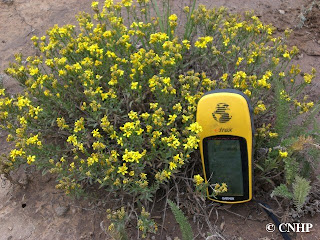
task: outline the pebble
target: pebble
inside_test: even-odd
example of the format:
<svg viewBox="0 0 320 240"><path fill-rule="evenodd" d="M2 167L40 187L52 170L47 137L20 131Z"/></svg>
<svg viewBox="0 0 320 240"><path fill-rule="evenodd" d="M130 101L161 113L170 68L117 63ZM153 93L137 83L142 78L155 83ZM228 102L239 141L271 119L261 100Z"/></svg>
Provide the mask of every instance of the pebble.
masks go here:
<svg viewBox="0 0 320 240"><path fill-rule="evenodd" d="M281 14L285 14L285 11L280 9L279 12Z"/></svg>
<svg viewBox="0 0 320 240"><path fill-rule="evenodd" d="M8 228L11 232L13 228L12 227L8 227Z"/></svg>
<svg viewBox="0 0 320 240"><path fill-rule="evenodd" d="M18 182L23 185L27 185L28 183L28 178L26 174L27 173L22 173L19 177Z"/></svg>
<svg viewBox="0 0 320 240"><path fill-rule="evenodd" d="M60 206L55 208L55 213L56 211L57 216L64 216L67 212L69 210L69 206Z"/></svg>
<svg viewBox="0 0 320 240"><path fill-rule="evenodd" d="M208 240L216 240L219 238L215 235L210 235L212 236L209 236L205 239Z"/></svg>

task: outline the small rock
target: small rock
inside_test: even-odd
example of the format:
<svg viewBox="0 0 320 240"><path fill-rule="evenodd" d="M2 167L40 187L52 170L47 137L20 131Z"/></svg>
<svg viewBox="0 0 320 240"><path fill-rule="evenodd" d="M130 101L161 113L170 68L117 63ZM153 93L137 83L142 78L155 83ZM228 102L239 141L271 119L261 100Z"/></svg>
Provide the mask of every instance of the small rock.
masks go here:
<svg viewBox="0 0 320 240"><path fill-rule="evenodd" d="M13 236L10 236L6 239L8 240L12 240L13 238Z"/></svg>
<svg viewBox="0 0 320 240"><path fill-rule="evenodd" d="M13 228L12 227L8 227L8 228L11 232Z"/></svg>
<svg viewBox="0 0 320 240"><path fill-rule="evenodd" d="M298 59L301 59L305 56L303 54L299 54L298 57Z"/></svg>
<svg viewBox="0 0 320 240"><path fill-rule="evenodd" d="M220 225L220 230L222 231L223 230L225 225L225 221L223 221Z"/></svg>
<svg viewBox="0 0 320 240"><path fill-rule="evenodd" d="M60 206L55 208L55 213L56 211L57 216L64 216L67 212L69 210L69 206Z"/></svg>
<svg viewBox="0 0 320 240"><path fill-rule="evenodd" d="M216 240L220 238L216 235L212 235L210 236L209 236L205 239L208 240Z"/></svg>
<svg viewBox="0 0 320 240"><path fill-rule="evenodd" d="M281 14L285 14L285 11L280 9L279 12Z"/></svg>
<svg viewBox="0 0 320 240"><path fill-rule="evenodd" d="M320 40L318 40L317 43L320 44Z"/></svg>
<svg viewBox="0 0 320 240"><path fill-rule="evenodd" d="M74 208L73 207L71 211L74 215L76 213L76 209Z"/></svg>

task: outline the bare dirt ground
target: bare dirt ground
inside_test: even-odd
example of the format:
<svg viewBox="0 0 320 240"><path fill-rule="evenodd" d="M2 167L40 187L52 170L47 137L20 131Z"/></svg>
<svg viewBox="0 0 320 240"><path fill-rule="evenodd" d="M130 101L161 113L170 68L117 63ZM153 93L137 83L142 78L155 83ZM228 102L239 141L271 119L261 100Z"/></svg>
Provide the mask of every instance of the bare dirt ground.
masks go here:
<svg viewBox="0 0 320 240"><path fill-rule="evenodd" d="M99 201L92 202L85 200L75 201L67 197L61 192L55 189L55 183L53 177L47 176L43 177L31 168L21 168L16 174L16 179L23 183L29 183L23 188L1 179L0 196L0 240L35 239L109 239L102 229L107 224L105 215L106 203ZM19 52L26 56L34 52L30 38L34 35L41 36L45 34L46 30L54 25L75 24L74 15L81 11L90 12L91 0L31 0L0 0L0 74L6 88L13 93L18 92L21 88L15 81L4 75L3 71L14 58L13 54ZM300 56L293 61L301 65L302 71L310 71L312 66L320 73L320 12L319 5L313 4L318 1L304 0L292 0L270 1L228 0L206 1L197 1L211 7L226 6L233 12L242 12L246 10L253 10L266 23L272 23L280 33L287 27L295 29L288 45L297 45L301 51ZM268 233L265 229L266 224L271 221L264 212L252 202L247 204L219 207L213 215L212 219L225 239L282 239L278 233ZM295 235L296 239L320 239L320 219L319 214L312 218L306 217L300 221L305 222L311 222L313 226L312 232ZM165 221L167 227L161 239L171 239L180 234L173 218L169 216ZM319 77L310 93L311 98L319 100L320 86ZM0 132L0 153L6 153L10 147L6 144L4 132ZM173 7L179 12L188 1L176 0ZM153 239L160 239L158 235Z"/></svg>

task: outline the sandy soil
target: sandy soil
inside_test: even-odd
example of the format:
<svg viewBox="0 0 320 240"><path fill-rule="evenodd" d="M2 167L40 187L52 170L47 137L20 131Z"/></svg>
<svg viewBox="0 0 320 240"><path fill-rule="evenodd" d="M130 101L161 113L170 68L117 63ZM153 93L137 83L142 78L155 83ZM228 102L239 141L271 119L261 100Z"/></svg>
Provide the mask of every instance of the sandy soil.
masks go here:
<svg viewBox="0 0 320 240"><path fill-rule="evenodd" d="M28 183L26 187L13 186L7 181L1 178L0 197L0 240L35 239L109 239L101 228L107 224L105 214L106 203L100 201L92 202L86 200L76 201L70 199L54 188L55 183L53 177L48 176L42 177L40 173L35 173L33 168L21 169L16 174L16 178L21 182ZM53 1L47 0L0 0L0 74L6 88L12 93L17 92L21 89L15 81L4 75L3 71L14 58L13 53L22 52L24 56L34 53L30 39L32 35L43 36L46 30L55 24L62 25L76 22L74 15L80 11L90 12L90 0L57 0ZM288 45L297 45L301 50L300 56L293 61L301 65L302 71L308 71L313 67L320 71L320 9L314 6L312 11L307 11L313 1L306 0L284 0L278 1L274 0L268 1L258 0L254 1L244 0L224 0L210 1L197 1L210 6L227 6L232 12L242 12L246 10L254 10L259 17L266 23L272 23L280 33L287 27L295 29ZM212 219L217 225L220 231L226 239L281 239L277 233L268 233L265 229L266 224L272 222L261 209L257 208L254 202L246 204L218 208ZM318 215L310 219L306 218L301 221L312 222L314 226L312 232L298 235L296 239L320 239L320 219ZM168 227L163 235L162 239L170 239L180 234L177 226L170 215L166 222ZM0 132L0 153L6 153L9 147L5 142L5 132ZM313 99L317 99L320 91L319 77L310 94ZM175 0L173 7L179 12L188 1ZM301 13L307 18L304 22ZM160 239L157 235L154 239Z"/></svg>

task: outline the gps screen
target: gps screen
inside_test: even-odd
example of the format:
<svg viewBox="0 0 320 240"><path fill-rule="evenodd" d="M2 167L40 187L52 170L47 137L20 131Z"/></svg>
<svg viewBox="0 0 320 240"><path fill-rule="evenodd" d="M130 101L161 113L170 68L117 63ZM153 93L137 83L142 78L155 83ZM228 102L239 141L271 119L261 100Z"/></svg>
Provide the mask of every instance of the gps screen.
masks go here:
<svg viewBox="0 0 320 240"><path fill-rule="evenodd" d="M227 196L244 196L242 166L240 146L240 139L220 138L215 139L211 139L207 141L207 147L208 155L207 153L208 160L209 174L209 180L210 184L220 183L226 183L228 187L228 191L222 195Z"/></svg>

